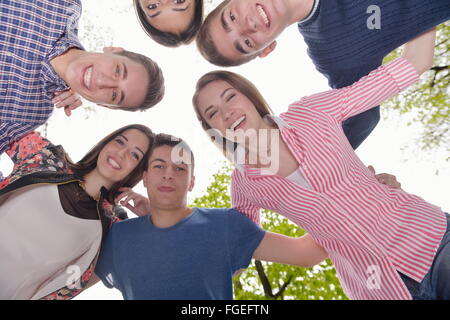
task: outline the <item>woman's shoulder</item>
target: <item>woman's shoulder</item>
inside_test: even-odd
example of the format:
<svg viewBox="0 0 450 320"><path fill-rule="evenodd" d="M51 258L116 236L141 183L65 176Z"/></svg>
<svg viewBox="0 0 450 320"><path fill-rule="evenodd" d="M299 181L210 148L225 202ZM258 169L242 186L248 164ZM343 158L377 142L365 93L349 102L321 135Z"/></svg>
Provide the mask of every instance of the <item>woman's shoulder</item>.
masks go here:
<svg viewBox="0 0 450 320"><path fill-rule="evenodd" d="M6 179L11 182L27 175L38 172L70 173L64 149L59 145L55 145L45 138L38 132L31 132L12 144L7 152L14 164L12 174Z"/></svg>

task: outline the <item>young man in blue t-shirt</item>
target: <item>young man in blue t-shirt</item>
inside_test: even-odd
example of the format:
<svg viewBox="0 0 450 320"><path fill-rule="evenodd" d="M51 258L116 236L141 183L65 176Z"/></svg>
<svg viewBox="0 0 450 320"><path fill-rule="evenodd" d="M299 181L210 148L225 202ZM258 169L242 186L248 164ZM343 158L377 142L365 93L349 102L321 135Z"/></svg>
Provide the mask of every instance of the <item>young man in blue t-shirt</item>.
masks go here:
<svg viewBox="0 0 450 320"><path fill-rule="evenodd" d="M141 217L114 224L103 246L95 272L108 288L114 287L122 292L124 299L219 299L228 300L233 299L232 277L235 272L248 266L252 258L307 267L312 266L324 260L327 256L326 251L314 241L309 234L299 238L292 238L264 231L245 216L233 209L207 209L187 207L187 195L194 187L194 158L188 146L171 136L161 134L156 136L143 180L148 194L148 200L131 192L125 202L134 199L134 206L126 205Z"/></svg>
<svg viewBox="0 0 450 320"><path fill-rule="evenodd" d="M197 36L197 44L200 51L207 60L216 65L225 66L241 65L257 57L267 57L277 46L276 38L290 25L297 24L300 32L308 48L308 54L317 68L328 80L331 88L341 88L350 85L380 66L384 57L396 48L437 25L450 19L450 5L448 0L425 1L421 0L338 0L225 0L214 10L207 17ZM344 121L343 129L354 150L363 142L379 121L379 106Z"/></svg>

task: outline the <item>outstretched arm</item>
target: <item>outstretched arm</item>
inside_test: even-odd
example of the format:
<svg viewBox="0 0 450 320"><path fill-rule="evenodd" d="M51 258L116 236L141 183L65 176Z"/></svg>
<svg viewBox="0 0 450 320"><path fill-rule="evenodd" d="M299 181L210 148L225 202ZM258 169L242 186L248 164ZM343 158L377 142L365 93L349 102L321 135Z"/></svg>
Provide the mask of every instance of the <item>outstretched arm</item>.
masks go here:
<svg viewBox="0 0 450 320"><path fill-rule="evenodd" d="M433 28L405 44L402 56L412 64L416 70L416 72L420 75L422 74L432 67L434 54L435 42L436 30L437 29Z"/></svg>
<svg viewBox="0 0 450 320"><path fill-rule="evenodd" d="M308 234L305 235L299 238L294 238L275 233L266 232L265 236L253 254L253 258L260 260L269 261L284 264L294 265L302 267L311 267L321 262L327 258L328 254L323 247L316 243L314 239Z"/></svg>

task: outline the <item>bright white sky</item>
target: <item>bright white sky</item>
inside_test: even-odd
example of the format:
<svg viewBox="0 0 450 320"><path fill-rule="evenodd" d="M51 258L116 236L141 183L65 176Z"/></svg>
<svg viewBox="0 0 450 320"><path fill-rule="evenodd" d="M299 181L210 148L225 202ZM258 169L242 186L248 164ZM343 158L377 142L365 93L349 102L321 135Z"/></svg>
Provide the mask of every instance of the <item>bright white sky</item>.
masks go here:
<svg viewBox="0 0 450 320"><path fill-rule="evenodd" d="M131 0L83 0L83 14L80 26L80 37L87 50L94 51L100 49L97 42L108 45L121 46L148 56L158 62L164 73L166 81L166 95L162 102L146 112L131 113L98 108L88 116L84 110L75 110L69 119L61 110L56 110L49 121L48 138L56 144L62 144L73 160L78 160L99 140L117 128L132 123L139 123L147 125L156 133L163 132L181 137L190 144L196 157L196 187L190 195L190 199L200 196L210 182L210 177L220 168L224 158L207 138L197 120L192 107L191 100L196 82L204 73L218 69L205 61L196 50L195 44L175 49L165 48L151 41L141 29L135 16ZM418 125L408 127L406 117L393 116L386 120L382 120L375 130L356 152L366 165L372 164L378 172L386 172L395 174L405 190L418 195L430 202L442 207L447 213L450 209L449 185L450 165L444 161L445 154L443 150L425 152L419 149L415 140L422 126ZM274 112L278 114L286 110L288 105L303 96L329 89L325 78L316 71L306 52L306 48L296 26L291 26L278 40L278 48L267 58L257 60L245 66L229 69L243 75L253 82L267 100ZM100 283L79 295L77 299L123 299L117 290L109 290ZM0 169L5 175L11 168L10 162L5 155L0 161ZM136 190L145 195L145 190L141 184Z"/></svg>

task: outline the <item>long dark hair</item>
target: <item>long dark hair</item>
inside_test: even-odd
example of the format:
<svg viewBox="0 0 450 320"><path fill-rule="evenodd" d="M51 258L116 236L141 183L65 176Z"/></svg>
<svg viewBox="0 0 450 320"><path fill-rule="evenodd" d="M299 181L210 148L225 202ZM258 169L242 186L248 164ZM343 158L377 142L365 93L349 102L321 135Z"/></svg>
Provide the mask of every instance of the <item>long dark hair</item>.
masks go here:
<svg viewBox="0 0 450 320"><path fill-rule="evenodd" d="M119 188L124 187L132 188L141 180L143 172L146 169L151 145L153 144L154 135L152 131L146 126L138 124L131 124L118 129L107 136L97 143L82 159L75 163L66 156L66 161L67 159L69 169L71 169L75 175L82 179L89 173L96 168L99 155L101 151L105 146L107 144L119 135L130 129L135 129L140 131L148 137L149 141L149 147L141 160L134 170L126 177L122 180L113 184L108 193L108 199L113 205L115 197L119 194Z"/></svg>
<svg viewBox="0 0 450 320"><path fill-rule="evenodd" d="M192 20L187 29L180 34L176 34L169 32L163 32L152 26L147 20L146 15L144 11L141 7L138 0L134 0L134 5L137 16L140 23L145 32L149 36L158 43L167 47L177 47L183 44L187 45L191 43L195 38L201 26L203 18L203 0L195 0L194 2L195 6L194 15Z"/></svg>

